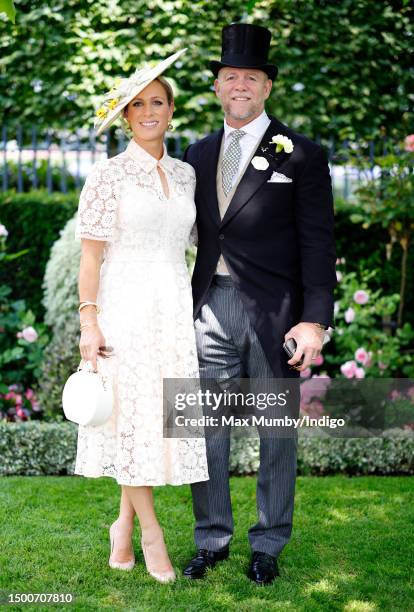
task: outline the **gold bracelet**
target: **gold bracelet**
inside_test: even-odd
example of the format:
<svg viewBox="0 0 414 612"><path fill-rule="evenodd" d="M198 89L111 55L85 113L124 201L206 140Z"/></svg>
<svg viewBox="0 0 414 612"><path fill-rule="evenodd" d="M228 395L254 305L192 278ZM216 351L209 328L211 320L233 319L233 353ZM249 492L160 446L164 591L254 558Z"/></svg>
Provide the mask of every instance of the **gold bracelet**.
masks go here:
<svg viewBox="0 0 414 612"><path fill-rule="evenodd" d="M80 324L80 331L88 327L96 326L99 325L95 322L85 322Z"/></svg>
<svg viewBox="0 0 414 612"><path fill-rule="evenodd" d="M80 313L83 308L90 305L95 307L97 314L98 314L102 311L96 302L88 301L84 301L82 302L81 302L78 309L79 313Z"/></svg>

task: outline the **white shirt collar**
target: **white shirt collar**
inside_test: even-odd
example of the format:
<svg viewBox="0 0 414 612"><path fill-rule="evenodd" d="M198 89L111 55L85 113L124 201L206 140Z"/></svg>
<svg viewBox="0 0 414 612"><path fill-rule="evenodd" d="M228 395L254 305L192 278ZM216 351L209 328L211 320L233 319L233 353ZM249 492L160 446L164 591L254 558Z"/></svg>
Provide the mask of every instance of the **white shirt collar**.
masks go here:
<svg viewBox="0 0 414 612"><path fill-rule="evenodd" d="M259 116L241 128L244 131L248 134L252 136L256 139L258 139L263 135L270 123L270 120L265 111L263 111ZM231 132L237 129L230 127L224 119L224 128L225 138L227 138Z"/></svg>
<svg viewBox="0 0 414 612"><path fill-rule="evenodd" d="M163 146L163 150L164 150L162 158L158 160L151 155L133 140L132 138L127 147L125 152L129 155L136 161L137 161L144 171L148 173L156 169L158 164L166 171L172 173L174 172L174 160L168 155L165 144Z"/></svg>

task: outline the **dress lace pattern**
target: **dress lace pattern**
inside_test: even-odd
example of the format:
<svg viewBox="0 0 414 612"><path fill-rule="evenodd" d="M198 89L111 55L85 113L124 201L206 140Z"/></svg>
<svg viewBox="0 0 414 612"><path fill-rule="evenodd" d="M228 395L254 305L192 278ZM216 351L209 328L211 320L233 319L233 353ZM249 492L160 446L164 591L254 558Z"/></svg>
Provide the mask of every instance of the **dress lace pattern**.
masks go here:
<svg viewBox="0 0 414 612"><path fill-rule="evenodd" d="M180 438L168 439L163 437L163 378L198 378L198 364L192 313L191 287L185 259L185 252L195 220L195 176L191 166L166 155L158 162L132 140L124 153L95 165L86 181L80 197L76 237L105 241L104 254L97 300L101 307L98 321L107 345L114 348L114 356L98 362L102 372L112 378L115 396L115 406L110 421L99 427L79 427L75 473L90 477L111 476L120 484L135 486L179 485L208 479L204 438ZM157 169L158 163L169 184L169 199L165 195Z"/></svg>

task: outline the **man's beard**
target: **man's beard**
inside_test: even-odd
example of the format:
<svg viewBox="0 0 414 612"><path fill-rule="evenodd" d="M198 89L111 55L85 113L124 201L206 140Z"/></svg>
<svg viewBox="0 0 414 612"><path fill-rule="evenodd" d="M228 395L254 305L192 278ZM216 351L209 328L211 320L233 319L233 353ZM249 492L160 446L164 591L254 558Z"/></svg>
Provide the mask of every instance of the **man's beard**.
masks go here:
<svg viewBox="0 0 414 612"><path fill-rule="evenodd" d="M225 104L223 108L225 115L230 117L231 119L238 120L244 120L249 118L257 114L259 110L259 105L253 105L242 113L237 113L231 110L231 104Z"/></svg>

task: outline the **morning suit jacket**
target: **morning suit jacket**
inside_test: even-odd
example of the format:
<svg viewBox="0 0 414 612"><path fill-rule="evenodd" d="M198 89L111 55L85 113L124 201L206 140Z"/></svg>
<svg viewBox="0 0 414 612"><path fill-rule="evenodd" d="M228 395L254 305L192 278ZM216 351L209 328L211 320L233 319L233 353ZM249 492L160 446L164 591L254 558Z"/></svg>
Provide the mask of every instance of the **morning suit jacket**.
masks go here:
<svg viewBox="0 0 414 612"><path fill-rule="evenodd" d="M198 249L192 281L195 319L205 303L220 255L223 257L275 376L292 376L292 371L286 363L287 358L282 348L285 333L299 321L316 322L329 326L333 324L333 291L336 284L333 199L327 156L321 146L292 130L272 116L271 122L255 153L269 162L267 170L258 170L250 163L241 179L225 214L220 219L216 186L217 164L224 128L189 146L183 159L194 167L197 179L195 197L197 211ZM274 145L269 142L278 133L291 138L294 148L292 153L281 152L276 154ZM291 182L268 182L274 171L291 178Z"/></svg>

